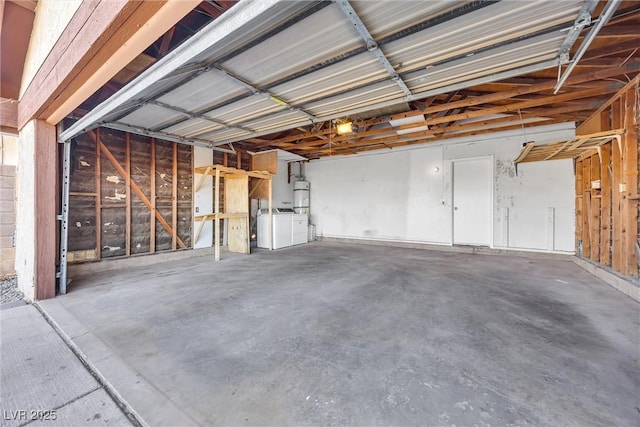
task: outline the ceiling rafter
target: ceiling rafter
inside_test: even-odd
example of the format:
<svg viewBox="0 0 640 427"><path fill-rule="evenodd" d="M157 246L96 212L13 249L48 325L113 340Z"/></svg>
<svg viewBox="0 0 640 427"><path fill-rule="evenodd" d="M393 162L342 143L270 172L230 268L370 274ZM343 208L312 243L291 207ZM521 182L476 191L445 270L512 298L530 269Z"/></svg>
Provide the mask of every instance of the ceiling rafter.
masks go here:
<svg viewBox="0 0 640 427"><path fill-rule="evenodd" d="M370 140L357 147L357 152L368 151L383 148L392 148L407 145L419 144L433 142L437 142L448 139L492 133L503 131L512 130L559 123L565 121L558 119L543 119L537 122L528 123L505 126L494 126L486 129L472 130L464 132L457 132L445 135L435 138L432 136L426 136L423 138L403 138L393 142L389 141L385 142L382 141ZM328 155L339 155L346 154L341 147L334 147L331 151L328 149L319 150L308 154L308 158L312 159ZM344 149L354 150L356 147L349 145Z"/></svg>
<svg viewBox="0 0 640 427"><path fill-rule="evenodd" d="M493 93L476 97L470 97L463 100L450 102L445 104L432 104L428 107L420 110L414 110L407 112L380 118L376 118L363 121L367 125L373 125L390 120L399 119L419 115L426 115L450 109L485 104L493 102L513 98L522 95L535 93L553 89L556 83L553 79L526 87L520 87L515 89ZM624 74L631 71L640 69L640 61L631 61L624 66L614 69L603 70L582 74L577 74L569 78L567 82L568 85L576 84L597 79L602 79ZM294 135L280 139L279 142L284 143L290 142L301 139L317 137L317 134L310 133ZM331 131L326 130L318 132L323 135L328 135ZM607 86L612 82L607 82L605 86ZM568 90L567 86L564 90Z"/></svg>
<svg viewBox="0 0 640 427"><path fill-rule="evenodd" d="M494 126L503 123L519 122L525 119L539 118L543 119L547 116L554 116L558 114L580 111L590 108L593 108L598 104L591 102L581 104L568 107L556 108L543 108L533 113L512 114L501 117L489 119L482 119L470 122L457 124L453 124L447 128L435 128L399 135L394 135L380 138L364 139L350 143L350 147L356 148L363 144L368 144L373 142L380 143L390 143L402 139L415 139L426 138L441 135L447 132L460 131L465 131L490 126ZM292 143L287 149L312 151L316 149L315 145L298 146L294 147ZM341 143L346 140L340 139L335 143ZM388 129L385 133L389 133Z"/></svg>

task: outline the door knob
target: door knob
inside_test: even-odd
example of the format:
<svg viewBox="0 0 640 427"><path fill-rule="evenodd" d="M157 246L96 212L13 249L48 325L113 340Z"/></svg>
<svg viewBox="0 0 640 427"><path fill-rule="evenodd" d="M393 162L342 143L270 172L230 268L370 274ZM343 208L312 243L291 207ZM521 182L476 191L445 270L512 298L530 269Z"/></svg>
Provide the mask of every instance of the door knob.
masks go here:
<svg viewBox="0 0 640 427"><path fill-rule="evenodd" d="M457 212L458 208L459 207L454 207L454 211L455 209Z"/></svg>

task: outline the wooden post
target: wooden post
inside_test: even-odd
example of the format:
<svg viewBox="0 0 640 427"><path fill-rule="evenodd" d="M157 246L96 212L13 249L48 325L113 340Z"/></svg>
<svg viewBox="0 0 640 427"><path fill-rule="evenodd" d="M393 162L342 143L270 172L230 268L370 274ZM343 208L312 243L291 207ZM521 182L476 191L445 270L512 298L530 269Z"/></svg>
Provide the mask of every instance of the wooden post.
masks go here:
<svg viewBox="0 0 640 427"><path fill-rule="evenodd" d="M623 168L624 172L623 181L627 190L623 193L623 207L624 211L623 224L625 235L623 251L625 255L622 272L628 276L638 276L638 266L635 254L635 246L638 238L638 143L639 143L635 119L638 107L638 102L636 88L633 87L626 91L625 100L625 115L624 120L625 134L622 136L624 144L624 149Z"/></svg>
<svg viewBox="0 0 640 427"><path fill-rule="evenodd" d="M43 120L33 120L34 132L33 139L25 142L33 145L34 153L32 157L34 161L33 192L32 206L34 215L33 229L33 240L29 242L24 241L17 244L33 248L33 262L32 279L23 278L27 281L32 280L35 288L34 298L38 300L51 298L55 296L56 271L56 230L57 226L56 217L56 183L58 146L56 136L56 128Z"/></svg>
<svg viewBox="0 0 640 427"><path fill-rule="evenodd" d="M589 182L591 193L591 201L590 236L591 240L590 247L591 251L590 256L593 261L600 261L600 221L601 217L600 213L601 201L599 191L593 188ZM600 180L600 165L601 161L597 153L591 157L591 182Z"/></svg>
<svg viewBox="0 0 640 427"><path fill-rule="evenodd" d="M177 170L178 161L177 156L177 143L173 141L173 152L172 175L172 227L174 231L172 238L172 250L176 250L177 242L177 236L178 232L177 227L178 222L177 219L177 187L178 183Z"/></svg>
<svg viewBox="0 0 640 427"><path fill-rule="evenodd" d="M583 164L582 160L576 160L575 165L576 180L575 183L576 200L575 204L576 208L576 225L575 229L576 241L577 246L581 246L584 244L583 239L583 226L584 218L583 220L584 211L583 204L584 206L583 183ZM584 255L576 247L576 253L580 256Z"/></svg>
<svg viewBox="0 0 640 427"><path fill-rule="evenodd" d="M150 252L155 254L156 220L155 222L156 199L156 195L155 191L156 183L155 155L155 138L151 138L151 149L150 182L150 200L152 208L150 222Z"/></svg>
<svg viewBox="0 0 640 427"><path fill-rule="evenodd" d="M591 158L587 158L583 160L583 215L583 231L582 235L583 247L583 257L587 258L591 256L591 236L590 238L591 230L590 224L591 218L591 194L590 190L591 174Z"/></svg>
<svg viewBox="0 0 640 427"><path fill-rule="evenodd" d="M100 128L96 128L96 145L95 178L96 182L95 186L96 190L95 207L95 214L96 218L95 222L96 234L96 259L101 259L101 205L101 153L98 141L100 140Z"/></svg>
<svg viewBox="0 0 640 427"><path fill-rule="evenodd" d="M242 158L240 150L239 152L238 150L236 155L237 161L237 169L242 169Z"/></svg>
<svg viewBox="0 0 640 427"><path fill-rule="evenodd" d="M220 220L219 216L220 212L220 170L216 169L215 173L214 190L214 212L216 215L214 221L214 251L215 261L220 261Z"/></svg>
<svg viewBox="0 0 640 427"><path fill-rule="evenodd" d="M130 134L127 132L125 135L125 169L126 173L125 177L126 189L126 212L125 227L126 241L125 245L126 249L126 256L131 256L131 180L130 176L131 172L130 147Z"/></svg>
<svg viewBox="0 0 640 427"><path fill-rule="evenodd" d="M622 242L622 226L620 213L621 203L620 185L622 176L621 161L621 154L620 147L616 140L612 140L612 167L613 171L612 178L612 229L613 233L612 240L612 268L617 271L621 271L622 260L621 256ZM619 100L612 103L612 118L614 126L619 127L622 125L622 119L621 106Z"/></svg>
<svg viewBox="0 0 640 427"><path fill-rule="evenodd" d="M612 264L610 255L611 247L611 196L612 192L611 183L611 173L610 168L612 143L610 142L601 147L600 177L601 181L601 220L600 224L601 228L601 239L600 260L601 264L608 266Z"/></svg>

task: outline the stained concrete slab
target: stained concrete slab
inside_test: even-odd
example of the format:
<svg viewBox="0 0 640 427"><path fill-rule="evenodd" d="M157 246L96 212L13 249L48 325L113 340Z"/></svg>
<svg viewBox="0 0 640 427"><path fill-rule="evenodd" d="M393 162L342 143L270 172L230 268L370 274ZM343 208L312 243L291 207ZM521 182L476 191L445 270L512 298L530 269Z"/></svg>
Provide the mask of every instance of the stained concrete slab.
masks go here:
<svg viewBox="0 0 640 427"><path fill-rule="evenodd" d="M56 416L55 420L48 420L43 418L30 423L29 427L41 426L41 427L54 425L59 426L80 426L87 427L110 426L127 426L132 425L123 413L115 408L113 401L104 389L100 388L79 399L71 402L56 411Z"/></svg>
<svg viewBox="0 0 640 427"><path fill-rule="evenodd" d="M186 424L263 425L640 425L640 305L569 261L466 254L321 242L277 251L257 251L250 256L227 257L218 263L202 258L75 279L68 294L51 302L64 320L59 326L90 331L73 339L81 350L86 349L98 370L104 369L118 384L116 388L146 422L179 418ZM165 414L157 415L161 404Z"/></svg>
<svg viewBox="0 0 640 427"><path fill-rule="evenodd" d="M2 416L0 425L9 427L33 424L41 417L41 422L60 426L101 425L122 426L131 424L115 403L104 391L101 386L87 370L37 309L31 305L26 305L0 311L0 404ZM83 420L95 418L92 423Z"/></svg>

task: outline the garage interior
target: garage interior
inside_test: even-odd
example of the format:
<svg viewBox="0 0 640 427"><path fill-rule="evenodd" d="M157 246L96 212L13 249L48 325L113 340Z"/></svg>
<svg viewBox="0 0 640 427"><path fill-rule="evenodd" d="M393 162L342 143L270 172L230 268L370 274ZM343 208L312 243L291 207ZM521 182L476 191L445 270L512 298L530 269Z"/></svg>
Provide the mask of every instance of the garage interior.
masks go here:
<svg viewBox="0 0 640 427"><path fill-rule="evenodd" d="M151 425L636 425L640 420L640 340L638 128L640 117L640 9L637 2L612 0L522 1L203 1L58 124L59 233L57 297L38 304L114 388L135 419Z"/></svg>

